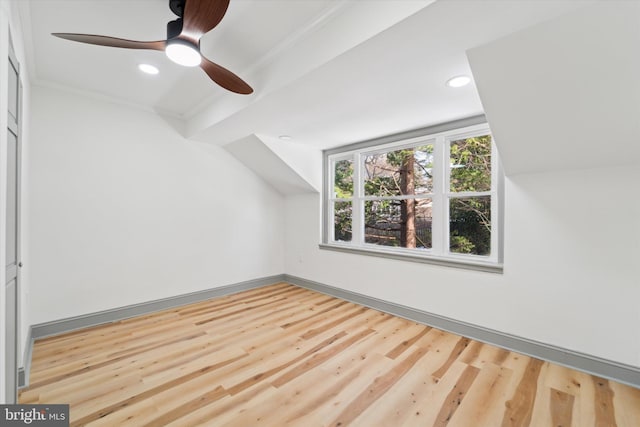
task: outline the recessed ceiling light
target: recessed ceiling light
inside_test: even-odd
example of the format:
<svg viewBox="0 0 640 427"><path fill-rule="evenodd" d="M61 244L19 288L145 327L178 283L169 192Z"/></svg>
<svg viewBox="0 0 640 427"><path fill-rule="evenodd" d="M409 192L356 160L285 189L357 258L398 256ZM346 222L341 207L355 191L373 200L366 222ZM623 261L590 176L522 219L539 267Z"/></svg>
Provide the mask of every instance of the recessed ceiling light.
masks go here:
<svg viewBox="0 0 640 427"><path fill-rule="evenodd" d="M471 82L471 78L469 76L463 75L459 75L461 76L456 76L449 79L446 83L447 86L454 88L462 87L465 86Z"/></svg>
<svg viewBox="0 0 640 427"><path fill-rule="evenodd" d="M288 135L280 135L279 138L280 140L284 140L287 141L292 139L292 137Z"/></svg>
<svg viewBox="0 0 640 427"><path fill-rule="evenodd" d="M159 73L159 72L158 68L152 65L148 64L139 64L138 66L139 70L143 72L148 74L155 75Z"/></svg>

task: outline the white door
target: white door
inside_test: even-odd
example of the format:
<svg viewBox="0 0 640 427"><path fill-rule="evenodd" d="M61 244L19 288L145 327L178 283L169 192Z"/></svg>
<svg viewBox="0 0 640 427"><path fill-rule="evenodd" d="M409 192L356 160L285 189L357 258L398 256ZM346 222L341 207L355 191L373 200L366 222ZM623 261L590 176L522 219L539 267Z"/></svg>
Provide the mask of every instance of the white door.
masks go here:
<svg viewBox="0 0 640 427"><path fill-rule="evenodd" d="M6 339L5 344L5 398L8 403L15 403L17 396L17 370L18 366L17 341L19 326L18 318L19 274L18 270L21 265L19 261L19 229L20 159L19 128L20 94L19 71L18 64L10 49L9 62L7 149L7 157L6 161L7 169L6 183L7 187L6 218L6 247L5 312L4 331Z"/></svg>

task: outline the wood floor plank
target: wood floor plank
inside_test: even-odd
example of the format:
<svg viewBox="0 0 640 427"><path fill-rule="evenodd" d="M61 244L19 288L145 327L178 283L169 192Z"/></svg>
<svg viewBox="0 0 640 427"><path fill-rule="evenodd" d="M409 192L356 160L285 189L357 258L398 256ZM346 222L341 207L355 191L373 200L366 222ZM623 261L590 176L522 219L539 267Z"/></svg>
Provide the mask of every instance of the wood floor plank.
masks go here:
<svg viewBox="0 0 640 427"><path fill-rule="evenodd" d="M609 384L609 381L598 377L593 377L594 386L596 392L595 397L596 418L595 423L595 427L617 427L617 424L615 414L615 409L613 403L613 391Z"/></svg>
<svg viewBox="0 0 640 427"><path fill-rule="evenodd" d="M581 382L584 374L562 366L553 364L549 364L547 368L547 373L544 379L544 385L549 388L553 389L575 396L580 396L582 386Z"/></svg>
<svg viewBox="0 0 640 427"><path fill-rule="evenodd" d="M640 408L640 392L636 393L629 393L629 387L616 382L611 381L610 385L614 392L614 403L617 426L640 426L640 411L636 409Z"/></svg>
<svg viewBox="0 0 640 427"><path fill-rule="evenodd" d="M582 372L574 372L574 374L578 385L578 391L574 404L575 408L574 413L574 426L580 426L586 423L591 426L595 426L596 413L595 402L595 397L596 393L592 376Z"/></svg>
<svg viewBox="0 0 640 427"><path fill-rule="evenodd" d="M493 364L487 364L480 368L475 368L479 370L478 375L462 400L459 408L455 412L447 425L449 427L464 427L468 424L469 420L474 420L478 426L488 426L501 417L504 412L504 403L506 399L507 387L511 380L513 374L512 370Z"/></svg>
<svg viewBox="0 0 640 427"><path fill-rule="evenodd" d="M407 339L404 340L390 351L387 353L387 357L394 359L401 355L405 351L416 342L428 333L432 328L427 326L420 325L416 334Z"/></svg>
<svg viewBox="0 0 640 427"><path fill-rule="evenodd" d="M469 346L466 347L462 353L459 360L464 363L468 364L472 364L479 358L481 353L484 348L484 344L480 342L476 341L472 341Z"/></svg>
<svg viewBox="0 0 640 427"><path fill-rule="evenodd" d="M547 375L548 367L548 363L543 363L538 376L535 395L533 399L533 404L531 412L531 420L529 425L552 425L553 420L550 409L552 406L552 400L551 389L544 386L544 379Z"/></svg>
<svg viewBox="0 0 640 427"><path fill-rule="evenodd" d="M469 365L464 371L456 384L445 399L445 403L441 408L436 418L434 425L434 427L445 427L456 413L466 395L476 378L480 370L478 368Z"/></svg>
<svg viewBox="0 0 640 427"><path fill-rule="evenodd" d="M502 423L502 427L512 426L513 427L520 426L525 427L530 425L531 417L536 396L538 379L543 362L539 360L531 358L528 362L527 367L517 388L514 395L506 404L507 408L504 415Z"/></svg>
<svg viewBox="0 0 640 427"><path fill-rule="evenodd" d="M342 426L347 425L356 418L370 406L386 393L386 391L390 388L411 369L426 352L423 348L417 348L405 358L398 363L395 367L385 374L374 379L368 389L360 393L329 425L334 426Z"/></svg>
<svg viewBox="0 0 640 427"><path fill-rule="evenodd" d="M572 426L573 408L575 397L572 395L555 389L551 389L550 409L552 425L556 427L568 427Z"/></svg>
<svg viewBox="0 0 640 427"><path fill-rule="evenodd" d="M199 409L208 405L212 402L229 395L222 386L217 386L212 390L201 393L196 397L165 413L144 424L144 427L160 427L164 426L168 423L179 419L191 413L195 410Z"/></svg>
<svg viewBox="0 0 640 427"><path fill-rule="evenodd" d="M438 360L431 358L429 354L425 353L406 374L393 385L384 396L384 403L372 405L357 418L351 425L356 426L367 427L375 425L404 425L405 421L414 417L419 417L424 409L424 401L431 407L435 406L437 392L441 394L443 400L448 392L442 391L441 380L430 375L430 373L436 370L440 364ZM411 345L410 349L419 348ZM452 368L449 372L456 371Z"/></svg>
<svg viewBox="0 0 640 427"><path fill-rule="evenodd" d="M120 409L148 399L165 390L177 387L203 375L209 372L215 371L221 367L236 361L243 356L237 356L227 360L223 360L219 362L194 371L152 388L147 388L144 392L138 393L109 405L102 404L100 410L94 412L86 415L75 422L78 424L83 425L92 421L100 419ZM106 397L104 394L100 396L102 402L104 402Z"/></svg>
<svg viewBox="0 0 640 427"><path fill-rule="evenodd" d="M20 392L20 403L70 403L71 426L206 426L325 427L329 426L392 427L483 427L487 426L638 427L640 423L640 390L502 349L289 284L281 283L38 340L34 343L30 386Z"/></svg>
<svg viewBox="0 0 640 427"><path fill-rule="evenodd" d="M244 391L232 398L230 396L218 400L195 410L179 419L167 422L167 427L219 426L227 422L237 420L244 413L248 411L258 402L263 402L276 391L267 383L263 383L258 386Z"/></svg>
<svg viewBox="0 0 640 427"><path fill-rule="evenodd" d="M302 404L291 406L285 425L298 425L302 426L318 424L326 426L330 420L351 403L354 397L360 394L370 386L372 378L378 378L393 368L393 363L387 358L379 354L373 354L365 359L354 357L344 361L338 367L325 364L318 370L317 377L313 375L310 379L317 378L316 383L304 377L299 377L287 384L282 389L285 394L288 390L290 395L301 392L308 398Z"/></svg>
<svg viewBox="0 0 640 427"><path fill-rule="evenodd" d="M288 382L297 377L320 365L333 357L337 354L348 349L351 346L373 333L373 330L367 329L355 334L350 334L342 340L329 348L314 354L303 363L299 364L292 369L274 379L271 383L276 387L281 387Z"/></svg>
<svg viewBox="0 0 640 427"><path fill-rule="evenodd" d="M461 354L468 345L470 341L468 338L461 337L451 351L449 356L443 365L439 369L432 373L432 377L433 376L437 378L442 378L442 377L454 362Z"/></svg>
<svg viewBox="0 0 640 427"><path fill-rule="evenodd" d="M419 388L413 397L415 401L415 411L402 421L402 426L413 427L434 426L442 407L446 405L447 398L455 388L464 373L470 365L456 361L451 366L448 372L440 380L429 375L432 381L425 381L425 387Z"/></svg>
<svg viewBox="0 0 640 427"><path fill-rule="evenodd" d="M81 368L73 369L67 371L35 382L31 386L35 388L40 387L70 379L79 375L85 374L92 371L96 371L102 368L111 366L116 362L122 361L130 357L157 350L172 344L183 343L191 339L204 336L204 332L194 332L188 336L175 337L169 341L163 341L156 342L142 346L137 345L133 345L129 351L116 357L110 358L94 364L87 364Z"/></svg>

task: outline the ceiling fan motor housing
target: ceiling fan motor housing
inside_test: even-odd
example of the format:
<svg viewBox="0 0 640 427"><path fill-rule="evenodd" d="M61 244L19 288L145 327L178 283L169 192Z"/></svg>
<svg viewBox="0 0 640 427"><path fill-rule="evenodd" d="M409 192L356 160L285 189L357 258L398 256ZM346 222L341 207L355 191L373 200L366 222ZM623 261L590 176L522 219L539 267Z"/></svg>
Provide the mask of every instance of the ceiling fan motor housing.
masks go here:
<svg viewBox="0 0 640 427"><path fill-rule="evenodd" d="M183 21L182 17L172 21L167 22L167 40L171 40L171 39L175 38L181 34L183 26Z"/></svg>
<svg viewBox="0 0 640 427"><path fill-rule="evenodd" d="M172 12L176 15L183 18L184 8L186 0L169 0L169 6Z"/></svg>

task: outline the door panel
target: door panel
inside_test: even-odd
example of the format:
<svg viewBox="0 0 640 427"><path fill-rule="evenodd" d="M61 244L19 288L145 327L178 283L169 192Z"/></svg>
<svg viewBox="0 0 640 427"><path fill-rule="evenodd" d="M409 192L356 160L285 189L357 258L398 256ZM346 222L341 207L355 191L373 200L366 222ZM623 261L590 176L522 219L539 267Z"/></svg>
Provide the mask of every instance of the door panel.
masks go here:
<svg viewBox="0 0 640 427"><path fill-rule="evenodd" d="M16 399L17 381L17 354L16 350L17 338L17 294L16 281L15 279L7 283L6 288L5 312L6 338L5 365L6 378L5 385L5 395L7 403L14 403Z"/></svg>
<svg viewBox="0 0 640 427"><path fill-rule="evenodd" d="M9 131L7 141L7 178L6 231L6 253L7 281L15 277L15 270L13 276L9 276L9 270L17 265L17 213L16 209L17 205L17 180L16 171L17 149L17 137L13 132Z"/></svg>
<svg viewBox="0 0 640 427"><path fill-rule="evenodd" d="M18 122L18 114L19 92L19 81L17 69L11 61L9 61L9 72L8 103L9 121Z"/></svg>
<svg viewBox="0 0 640 427"><path fill-rule="evenodd" d="M5 320L5 394L7 402L15 402L17 386L17 332L18 328L17 313L18 287L17 255L18 235L18 177L17 173L18 169L17 161L18 141L17 136L9 129L7 143L7 174L6 231L5 235L6 243Z"/></svg>
<svg viewBox="0 0 640 427"><path fill-rule="evenodd" d="M18 326L17 311L18 289L18 269L17 262L18 229L17 225L18 219L18 166L17 162L18 140L15 134L9 129L7 143L7 174L6 231L5 235L6 243L5 320L5 394L7 402L15 402L17 386L17 336Z"/></svg>
<svg viewBox="0 0 640 427"><path fill-rule="evenodd" d="M5 240L6 250L6 273L4 289L5 295L5 315L3 332L5 336L5 358L4 375L5 399L7 403L15 403L17 398L18 339L19 323L18 311L19 295L19 224L20 154L19 122L20 118L20 96L19 67L11 51L9 57L8 99L9 103L7 114L7 141L6 176L1 177L0 181L5 182L7 191Z"/></svg>

